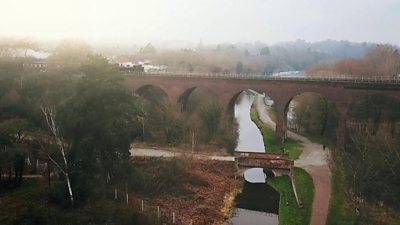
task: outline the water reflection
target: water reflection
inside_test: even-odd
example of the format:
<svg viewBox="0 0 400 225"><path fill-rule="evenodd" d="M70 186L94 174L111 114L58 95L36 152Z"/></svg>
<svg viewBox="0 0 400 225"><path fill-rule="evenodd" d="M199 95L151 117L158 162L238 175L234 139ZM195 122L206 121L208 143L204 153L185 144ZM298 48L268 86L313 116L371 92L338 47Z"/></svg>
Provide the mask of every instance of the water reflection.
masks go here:
<svg viewBox="0 0 400 225"><path fill-rule="evenodd" d="M253 168L249 169L244 172L244 176L245 180L251 183L265 183L266 177L264 173L262 168Z"/></svg>
<svg viewBox="0 0 400 225"><path fill-rule="evenodd" d="M262 212L255 211L238 208L236 208L234 213L231 219L230 220L227 224L232 225L240 225L238 224L245 225L274 225L279 223L278 219L278 215L270 213Z"/></svg>
<svg viewBox="0 0 400 225"><path fill-rule="evenodd" d="M236 200L236 207L233 216L225 224L234 225L279 225L278 219L279 195L273 188L266 184L266 177L262 168L252 168L245 171L244 175L246 182L241 194L239 194ZM252 93L244 92L239 97L236 105L235 106L235 117L238 123L239 140L236 151L265 152L263 137L260 131L251 119L250 114L250 109L255 97Z"/></svg>
<svg viewBox="0 0 400 225"><path fill-rule="evenodd" d="M265 152L265 149L262 135L260 131L253 121L251 120L250 113L251 106L254 100L254 95L243 92L238 98L237 104L235 106L235 117L239 125L238 129L239 133L238 144L235 151Z"/></svg>

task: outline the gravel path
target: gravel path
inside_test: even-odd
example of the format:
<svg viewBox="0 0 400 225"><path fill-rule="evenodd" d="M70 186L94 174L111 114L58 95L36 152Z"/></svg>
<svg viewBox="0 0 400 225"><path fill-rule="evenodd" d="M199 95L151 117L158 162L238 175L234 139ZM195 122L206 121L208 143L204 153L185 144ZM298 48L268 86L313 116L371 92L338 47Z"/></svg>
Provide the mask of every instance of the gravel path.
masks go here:
<svg viewBox="0 0 400 225"><path fill-rule="evenodd" d="M186 153L176 152L168 150L159 149L143 148L130 148L130 153L132 157L165 157L167 158L172 157L176 157L185 155L188 156L192 156L198 159L206 159L220 161L235 161L235 158L232 156L227 156L211 155L196 153Z"/></svg>
<svg viewBox="0 0 400 225"><path fill-rule="evenodd" d="M314 197L312 215L310 225L322 225L326 224L327 217L329 209L329 205L331 190L331 172L328 164L329 160L329 150L328 148L324 151L321 145L312 142L307 138L288 130L288 136L293 139L301 142L303 146L303 151L299 159L295 161L295 166L305 169L312 177L314 185ZM182 153L169 151L169 150L152 149L132 148L130 151L132 156L163 157L174 157L182 155ZM268 115L262 95L257 95L255 99L257 102L257 108L261 120L275 129L275 124ZM225 161L234 161L234 157L228 156L218 156L199 154L193 154L194 157L198 158Z"/></svg>
<svg viewBox="0 0 400 225"><path fill-rule="evenodd" d="M329 165L329 150L327 147L324 152L322 145L311 142L308 138L307 138L288 130L288 137L301 142L303 146L303 151L298 160L295 160L295 166L305 169L312 177L314 185L314 198L310 225L322 225L326 224L328 212L329 212L329 206L331 191L331 173ZM266 107L262 95L256 95L257 107L261 120L275 128L275 124L269 117L265 107Z"/></svg>

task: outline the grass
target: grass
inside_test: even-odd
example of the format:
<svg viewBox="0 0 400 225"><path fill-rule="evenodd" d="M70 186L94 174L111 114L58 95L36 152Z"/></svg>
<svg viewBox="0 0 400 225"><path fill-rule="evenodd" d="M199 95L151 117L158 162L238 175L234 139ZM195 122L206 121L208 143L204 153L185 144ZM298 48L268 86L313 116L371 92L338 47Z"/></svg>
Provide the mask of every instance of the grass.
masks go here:
<svg viewBox="0 0 400 225"><path fill-rule="evenodd" d="M276 111L274 108L270 107L266 107L266 110L268 114L272 121L276 123L277 120Z"/></svg>
<svg viewBox="0 0 400 225"><path fill-rule="evenodd" d="M281 153L288 152L291 159L298 159L302 152L302 147L300 143L296 141L291 139L287 139L284 144L277 144L276 141L276 136L275 132L271 127L264 123L260 120L259 115L256 108L252 106L251 110L250 115L251 113L251 118L260 130L263 136L264 144L268 152L273 153Z"/></svg>
<svg viewBox="0 0 400 225"><path fill-rule="evenodd" d="M329 212L327 220L327 225L335 225L339 224L344 225L350 225L354 224L355 220L355 216L353 211L349 206L346 201L346 197L343 188L344 179L343 174L336 170L333 174L332 179L332 188L330 204Z"/></svg>
<svg viewBox="0 0 400 225"><path fill-rule="evenodd" d="M304 207L300 209L297 205L295 197L292 189L291 182L289 176L284 176L276 177L268 179L268 184L277 190L280 194L279 217L279 224L290 225L308 225L311 218L312 206L314 191L313 181L311 177L307 172L300 168L295 167L294 170L294 175L296 179L296 186L299 194L303 202Z"/></svg>

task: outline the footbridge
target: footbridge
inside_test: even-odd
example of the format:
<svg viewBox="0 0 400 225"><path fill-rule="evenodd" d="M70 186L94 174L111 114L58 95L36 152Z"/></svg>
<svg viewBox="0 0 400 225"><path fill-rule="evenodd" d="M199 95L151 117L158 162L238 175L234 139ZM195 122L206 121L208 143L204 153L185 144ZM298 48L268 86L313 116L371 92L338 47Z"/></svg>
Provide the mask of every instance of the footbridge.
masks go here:
<svg viewBox="0 0 400 225"><path fill-rule="evenodd" d="M249 168L255 168L255 167L259 168L268 169L272 171L276 176L285 175L283 174L290 175L294 166L294 161L289 158L288 154L280 154L266 153L248 152L244 152L236 151L234 157L235 155L235 165L238 171L245 170Z"/></svg>
<svg viewBox="0 0 400 225"><path fill-rule="evenodd" d="M272 170L275 176L289 175L291 182L292 188L295 196L298 207L303 207L303 204L301 198L297 192L295 179L293 171L294 165L294 161L290 159L288 154L261 153L253 152L244 152L237 151L235 154L235 164L238 174L242 175L246 169L255 167L260 168Z"/></svg>

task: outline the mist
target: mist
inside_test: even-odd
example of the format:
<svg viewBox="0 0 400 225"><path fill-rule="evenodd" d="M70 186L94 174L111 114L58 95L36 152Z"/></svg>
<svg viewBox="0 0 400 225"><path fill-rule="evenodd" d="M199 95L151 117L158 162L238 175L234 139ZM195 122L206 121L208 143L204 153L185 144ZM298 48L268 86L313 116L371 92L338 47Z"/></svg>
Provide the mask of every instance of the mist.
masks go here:
<svg viewBox="0 0 400 225"><path fill-rule="evenodd" d="M45 40L58 40L68 38L82 39L92 43L132 43L143 44L148 42L159 43L170 43L177 42L191 44L201 42L214 44L224 42L248 42L261 41L269 44L300 39L311 41L316 41L328 39L383 43L400 44L400 31L395 29L400 21L400 15L397 11L400 7L400 2L395 0L355 0L351 1L305 0L290 1L254 0L245 1L235 0L221 0L217 1L209 0L196 1L174 0L169 1L153 0L144 1L120 0L89 0L85 1L73 0L3 0L0 9L0 36L7 37L23 37L27 36Z"/></svg>

